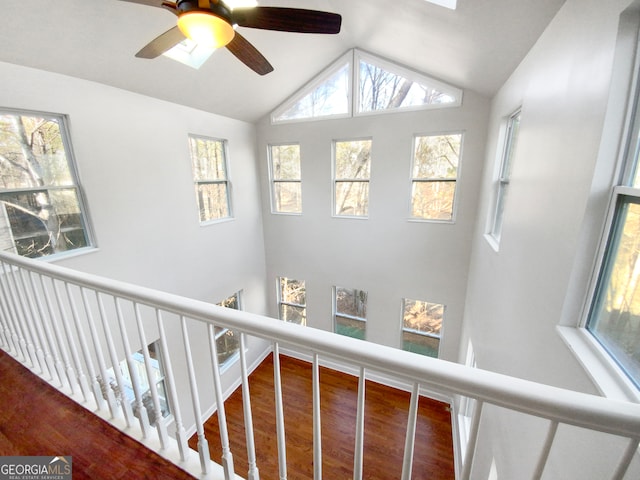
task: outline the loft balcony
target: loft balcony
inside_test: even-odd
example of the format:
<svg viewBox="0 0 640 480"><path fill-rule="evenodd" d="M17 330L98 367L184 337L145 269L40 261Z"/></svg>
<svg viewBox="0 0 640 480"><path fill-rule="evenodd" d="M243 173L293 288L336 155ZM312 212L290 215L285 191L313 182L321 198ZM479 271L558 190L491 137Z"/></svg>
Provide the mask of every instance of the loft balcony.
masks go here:
<svg viewBox="0 0 640 480"><path fill-rule="evenodd" d="M599 442L601 455L593 460L615 480L637 478L640 435L640 405L574 392L414 354L276 320L90 275L4 253L0 255L0 347L50 384L195 477L216 479L261 478L256 452L258 429L265 405L251 388L250 375L265 360L274 377L270 389L273 431L272 450L280 478L299 478L296 462L287 461L287 440L296 438L296 427L309 431L306 462L314 479L329 478L323 467L337 447L324 437L327 393L321 386L321 371L326 367L354 376L355 401L349 408L354 419L353 445L343 447L353 452L348 478L371 478L364 453L372 427L364 418L377 406L367 401L370 381L406 392L407 404L401 441L393 440L388 449L399 451L398 479L436 478L434 473L416 478L414 468L424 449L416 435L421 401L428 398L444 403L450 411L454 479L498 478L493 469L485 469L488 444L493 434L515 439L501 453L518 462L517 444L524 437L538 446L527 466L529 478L575 478L571 470L582 457L585 443ZM286 371L284 355L308 362L310 415L303 426L286 421L292 396L282 393ZM239 361L227 369L219 366L215 327L233 330L239 337ZM232 394L237 388L241 393L242 417L232 417ZM245 435L243 447L236 448L233 430L241 420ZM210 418L215 415L218 429L211 439ZM246 451L246 460L239 462L239 450ZM217 453L212 455L209 445L216 443ZM158 378L159 357L164 366Z"/></svg>

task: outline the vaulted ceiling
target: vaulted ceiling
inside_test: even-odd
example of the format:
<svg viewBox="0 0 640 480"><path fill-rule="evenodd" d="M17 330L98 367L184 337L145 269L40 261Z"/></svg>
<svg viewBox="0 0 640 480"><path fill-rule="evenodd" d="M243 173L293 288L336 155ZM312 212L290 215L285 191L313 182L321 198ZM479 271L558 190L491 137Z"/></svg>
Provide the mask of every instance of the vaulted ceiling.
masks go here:
<svg viewBox="0 0 640 480"><path fill-rule="evenodd" d="M259 5L315 9L339 13L343 17L341 34L335 35L298 34L240 28L241 34L257 47L276 69L266 76L258 76L224 49L217 51L198 71L164 57L148 60L135 58L134 54L150 40L175 25L175 16L161 9L115 0L14 0L3 3L0 18L0 60L82 78L242 120L254 122L272 110L347 50L357 47L463 88L491 97L516 67L563 4L565 0L458 0L458 9L451 10L420 0L259 0Z"/></svg>

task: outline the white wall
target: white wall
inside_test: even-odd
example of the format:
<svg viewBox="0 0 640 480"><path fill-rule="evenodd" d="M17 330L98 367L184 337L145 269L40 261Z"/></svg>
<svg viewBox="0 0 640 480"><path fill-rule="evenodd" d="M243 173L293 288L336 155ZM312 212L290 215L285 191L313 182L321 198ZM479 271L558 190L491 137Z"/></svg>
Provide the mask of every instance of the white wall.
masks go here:
<svg viewBox="0 0 640 480"><path fill-rule="evenodd" d="M216 304L242 288L245 310L260 314L266 314L265 263L258 177L255 158L255 127L250 124L90 82L0 62L0 106L4 107L60 113L68 115L74 152L98 248L90 253L59 260L60 265ZM229 173L232 184L234 220L200 227L187 141L188 133L228 140ZM168 337L178 344L168 347L176 352L174 359L184 366L179 325L167 324ZM206 365L208 348L195 350L195 365ZM202 392L203 411L209 409L214 400L211 392ZM189 392L186 374L178 378L181 392ZM250 342L255 355L262 353L264 346L261 342ZM137 336L135 330L129 334L133 344ZM188 401L183 403L187 409L192 404Z"/></svg>
<svg viewBox="0 0 640 480"><path fill-rule="evenodd" d="M332 331L332 286L340 286L368 291L367 340L395 347L401 347L401 310L403 297L444 304L446 308L440 352L441 359L457 360L470 248L469 240L475 221L479 180L481 175L486 134L485 128L488 111L488 100L468 90L464 95L462 107L280 125L271 125L266 118L258 126L259 157L263 192L262 196L271 314L277 317L276 278L282 276L306 281L307 321L311 327ZM409 221L413 135L446 133L464 132L459 181L457 187L457 210L455 224ZM369 219L332 218L332 141L372 137ZM268 144L300 143L301 154L303 215L295 216L270 213L267 152Z"/></svg>
<svg viewBox="0 0 640 480"><path fill-rule="evenodd" d="M601 184L610 184L615 163L615 149L602 148L611 138L602 137L609 99L620 12L630 4L630 0L568 0L534 47L492 101L487 153L487 168L483 178L478 225L474 234L465 312L463 338L472 340L478 367L557 386L593 393L598 391L558 335L556 327L561 324L578 325L585 282L581 281L582 294L574 293L576 277L588 275L603 218L601 204L607 200L607 191ZM491 412L485 419L486 431L474 478L486 478L493 460L500 478L527 478L544 439L544 425L536 427L533 422L511 418L500 412ZM520 105L522 109L519 141L514 159L499 251L495 251L484 238L494 199L494 182L500 146L498 141L505 118ZM555 471L544 478L606 478L612 466L597 455L610 441L574 433L562 456L578 455L573 463L577 470L570 474Z"/></svg>

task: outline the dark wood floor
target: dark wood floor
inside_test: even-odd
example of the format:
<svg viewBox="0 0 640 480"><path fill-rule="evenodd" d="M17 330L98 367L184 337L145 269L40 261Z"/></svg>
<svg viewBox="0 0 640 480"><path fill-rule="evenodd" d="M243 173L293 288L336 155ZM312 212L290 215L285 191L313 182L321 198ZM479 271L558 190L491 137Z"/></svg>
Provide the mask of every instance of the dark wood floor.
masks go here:
<svg viewBox="0 0 640 480"><path fill-rule="evenodd" d="M366 385L364 462L364 479L392 480L400 478L410 394L368 381ZM321 367L320 376L321 386L323 478L333 480L352 479L355 430L355 416L357 400L357 378ZM311 364L281 355L282 381L286 432L288 478L296 480L313 479L312 395ZM455 479L453 457L451 419L449 405L421 397L419 407L412 479L448 480ZM250 376L250 391L254 423L257 463L261 478L269 480L278 478L277 454L273 390L273 359L270 355ZM225 403L230 440L236 474L246 477L248 469L242 407L242 395L240 387ZM221 453L217 414L206 421L205 430L213 460L220 462ZM192 437L189 443L192 448L196 449L196 438Z"/></svg>
<svg viewBox="0 0 640 480"><path fill-rule="evenodd" d="M160 479L173 480L194 478L175 465L161 457L76 403L29 371L0 349L0 456L72 456L73 476L74 480Z"/></svg>

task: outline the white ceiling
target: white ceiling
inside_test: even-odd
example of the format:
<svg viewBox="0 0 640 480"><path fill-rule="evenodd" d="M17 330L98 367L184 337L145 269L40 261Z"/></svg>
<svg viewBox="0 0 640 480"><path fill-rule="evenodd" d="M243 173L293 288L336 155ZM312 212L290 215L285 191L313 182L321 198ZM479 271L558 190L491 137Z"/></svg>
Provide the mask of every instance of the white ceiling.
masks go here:
<svg viewBox="0 0 640 480"><path fill-rule="evenodd" d="M199 71L163 57L146 61L133 55L153 38L175 25L175 16L161 9L114 0L21 0L3 3L0 18L0 61L24 65L94 81L242 120L253 122L268 113L347 50L357 47L465 89L470 89L491 97L516 67L564 2L560 0L460 0L455 11L420 0L259 0L259 5L305 8L340 13L343 18L341 34L335 36L286 33L243 28L238 30L262 52L276 70L263 78L250 70L225 50L216 51Z"/></svg>

